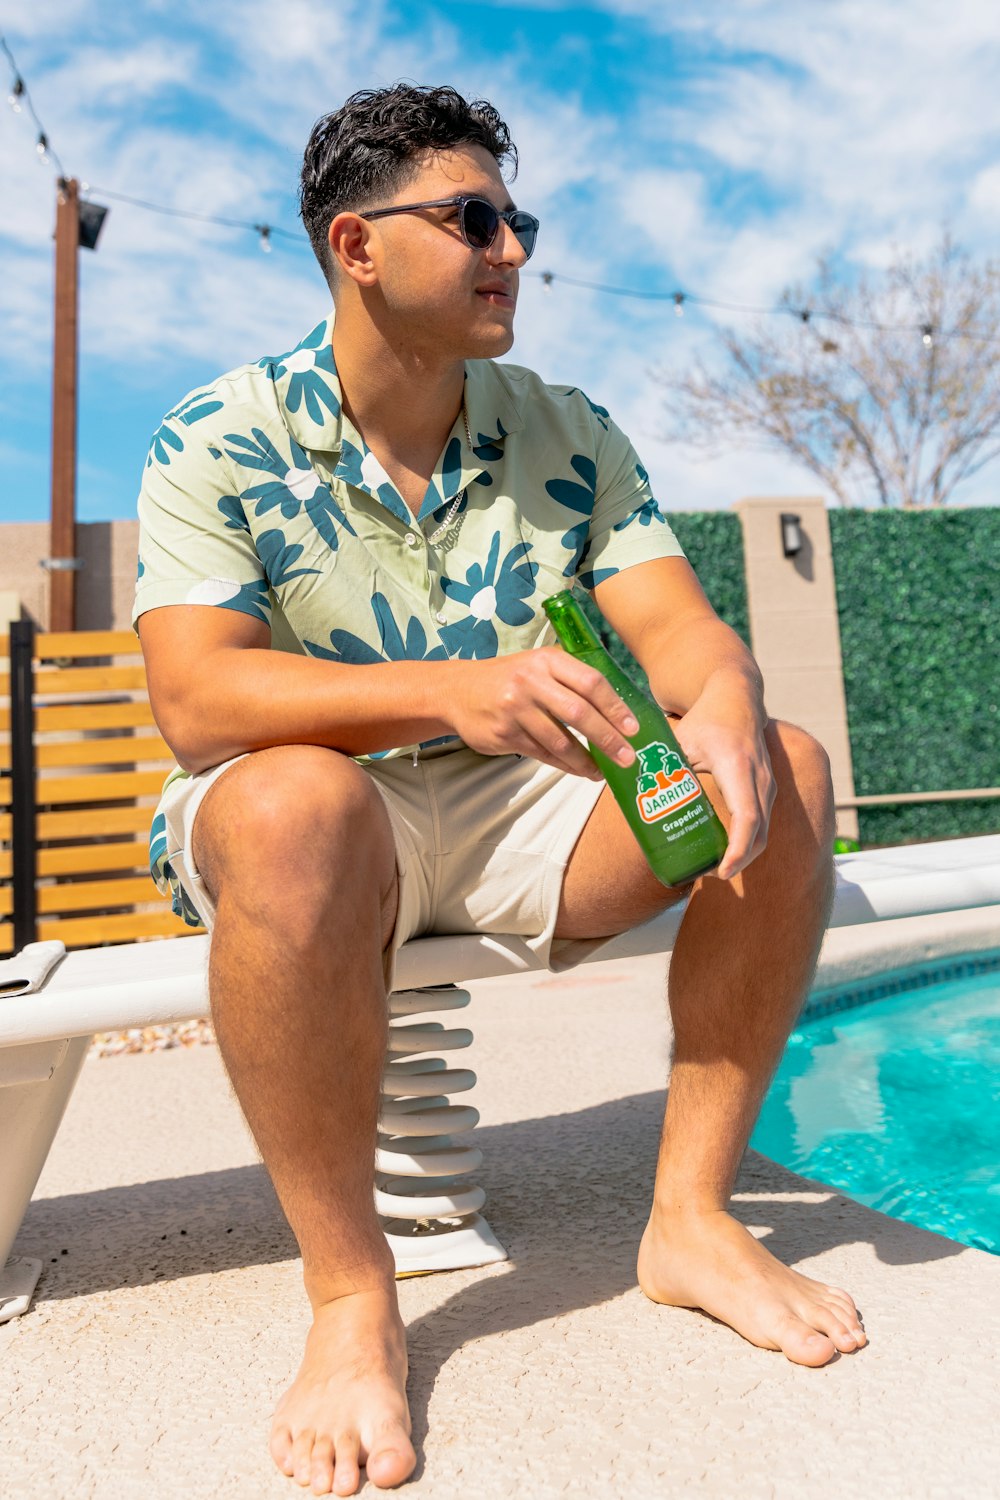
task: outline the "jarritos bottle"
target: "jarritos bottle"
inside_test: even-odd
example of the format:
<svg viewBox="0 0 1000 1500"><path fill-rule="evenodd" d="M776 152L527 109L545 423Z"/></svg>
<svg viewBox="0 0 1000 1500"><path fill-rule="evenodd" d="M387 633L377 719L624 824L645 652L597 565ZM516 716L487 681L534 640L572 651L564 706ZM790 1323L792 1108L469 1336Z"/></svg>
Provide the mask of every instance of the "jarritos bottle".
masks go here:
<svg viewBox="0 0 1000 1500"><path fill-rule="evenodd" d="M628 738L638 757L631 766L622 767L590 744L590 754L607 781L656 877L667 886L683 885L717 867L728 845L725 829L683 755L678 742L658 705L635 685L603 647L572 593L564 590L544 600L544 608L564 649L601 672L633 713L640 726L636 734Z"/></svg>

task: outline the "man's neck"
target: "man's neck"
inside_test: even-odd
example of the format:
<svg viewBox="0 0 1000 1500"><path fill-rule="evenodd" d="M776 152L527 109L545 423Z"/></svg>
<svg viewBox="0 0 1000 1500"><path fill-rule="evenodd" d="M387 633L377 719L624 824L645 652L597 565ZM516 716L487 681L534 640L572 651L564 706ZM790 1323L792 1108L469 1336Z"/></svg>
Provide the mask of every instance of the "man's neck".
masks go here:
<svg viewBox="0 0 1000 1500"><path fill-rule="evenodd" d="M368 445L384 462L388 457L417 468L431 468L441 452L462 406L464 390L464 361L439 361L392 347L370 323L357 337L352 329L334 323L333 350L346 413Z"/></svg>

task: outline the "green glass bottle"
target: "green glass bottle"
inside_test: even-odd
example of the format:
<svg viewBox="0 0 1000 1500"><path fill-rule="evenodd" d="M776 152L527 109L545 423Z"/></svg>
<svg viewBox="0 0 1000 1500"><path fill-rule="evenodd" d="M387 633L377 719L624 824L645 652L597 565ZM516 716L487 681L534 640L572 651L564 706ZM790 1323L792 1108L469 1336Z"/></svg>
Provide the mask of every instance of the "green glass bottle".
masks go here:
<svg viewBox="0 0 1000 1500"><path fill-rule="evenodd" d="M566 589L544 600L544 608L564 649L602 673L639 723L639 731L628 739L638 756L631 766L622 767L590 744L590 753L615 796L654 874L666 886L684 885L718 866L729 843L723 826L689 765L660 707L639 689L605 650L572 593Z"/></svg>

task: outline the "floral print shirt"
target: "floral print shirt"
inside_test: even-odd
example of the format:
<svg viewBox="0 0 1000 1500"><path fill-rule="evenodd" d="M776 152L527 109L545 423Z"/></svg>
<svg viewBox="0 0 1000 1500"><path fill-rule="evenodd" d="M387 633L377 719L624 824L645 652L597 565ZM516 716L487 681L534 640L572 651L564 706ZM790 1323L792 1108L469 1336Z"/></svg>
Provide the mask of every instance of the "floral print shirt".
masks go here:
<svg viewBox="0 0 1000 1500"><path fill-rule="evenodd" d="M166 416L151 443L139 499L140 545L133 622L146 610L168 605L200 604L239 611L270 625L272 647L346 665L403 660L483 659L550 643L555 639L541 603L576 580L587 590L621 570L653 558L684 555L651 492L646 472L629 442L607 413L574 387L547 384L526 368L489 361L466 362L465 402L472 447L460 412L415 518L343 410L333 353L331 312L290 352L241 367L189 395ZM162 817L156 816L152 836L153 877L181 903L176 881L171 881ZM396 756L421 747L407 746L383 753ZM453 522L434 539L448 515Z"/></svg>

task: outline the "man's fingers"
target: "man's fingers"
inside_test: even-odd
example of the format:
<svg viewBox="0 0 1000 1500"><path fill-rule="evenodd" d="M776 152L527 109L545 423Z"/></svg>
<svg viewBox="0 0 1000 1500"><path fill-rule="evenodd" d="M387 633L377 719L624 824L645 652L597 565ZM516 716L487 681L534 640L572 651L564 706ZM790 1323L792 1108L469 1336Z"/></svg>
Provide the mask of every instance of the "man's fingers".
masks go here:
<svg viewBox="0 0 1000 1500"><path fill-rule="evenodd" d="M575 695L586 700L624 736L634 735L638 730L638 723L632 710L618 695L603 674L565 652L559 651L553 653L551 664L553 678L572 690Z"/></svg>
<svg viewBox="0 0 1000 1500"><path fill-rule="evenodd" d="M569 773L595 780L601 779L601 774L586 750L565 727L543 711L539 710L521 718L520 725L526 746L521 752Z"/></svg>
<svg viewBox="0 0 1000 1500"><path fill-rule="evenodd" d="M597 685L589 680L563 683L559 677L555 676L545 707L559 720L580 733L595 747L619 764L630 765L636 758L627 736L637 733L638 723L631 710L617 696L600 674L595 674L598 679ZM574 666L586 666L575 662Z"/></svg>

